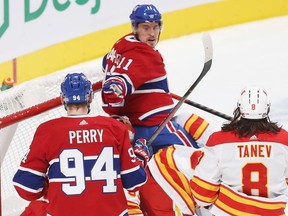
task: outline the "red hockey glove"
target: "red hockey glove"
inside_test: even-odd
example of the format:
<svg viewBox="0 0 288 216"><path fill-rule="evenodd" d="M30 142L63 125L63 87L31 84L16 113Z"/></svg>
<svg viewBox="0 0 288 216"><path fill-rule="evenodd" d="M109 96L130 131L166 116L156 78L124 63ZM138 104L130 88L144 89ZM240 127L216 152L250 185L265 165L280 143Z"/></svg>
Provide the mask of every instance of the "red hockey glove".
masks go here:
<svg viewBox="0 0 288 216"><path fill-rule="evenodd" d="M126 95L126 86L124 81L120 78L115 77L111 77L104 82L102 89L104 102L107 103L119 103L123 102L124 98Z"/></svg>
<svg viewBox="0 0 288 216"><path fill-rule="evenodd" d="M146 167L152 155L152 149L146 145L146 140L142 138L138 139L137 139L133 146L134 152L136 156L142 163L143 167Z"/></svg>

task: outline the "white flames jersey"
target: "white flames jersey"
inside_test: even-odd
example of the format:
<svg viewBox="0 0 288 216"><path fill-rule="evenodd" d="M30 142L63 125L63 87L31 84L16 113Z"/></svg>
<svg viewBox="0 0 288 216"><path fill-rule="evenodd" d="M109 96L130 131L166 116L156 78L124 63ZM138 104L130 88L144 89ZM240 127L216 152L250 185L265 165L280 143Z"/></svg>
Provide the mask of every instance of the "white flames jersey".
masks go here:
<svg viewBox="0 0 288 216"><path fill-rule="evenodd" d="M286 196L288 191L286 181L288 174L288 134L283 128L279 133L275 134L267 133L263 133L244 138L239 138L236 134L229 132L217 132L211 135L204 149L204 156L196 168L191 185L193 192L198 204L203 205L208 205L218 200L218 208L226 210L233 205L237 206L234 202L245 205L240 199L231 199L231 194L240 193L254 197L277 199L279 203L279 197L283 197L278 205L274 210L283 210L284 204L287 200ZM243 206L239 210L243 210ZM226 185L229 189L227 190Z"/></svg>

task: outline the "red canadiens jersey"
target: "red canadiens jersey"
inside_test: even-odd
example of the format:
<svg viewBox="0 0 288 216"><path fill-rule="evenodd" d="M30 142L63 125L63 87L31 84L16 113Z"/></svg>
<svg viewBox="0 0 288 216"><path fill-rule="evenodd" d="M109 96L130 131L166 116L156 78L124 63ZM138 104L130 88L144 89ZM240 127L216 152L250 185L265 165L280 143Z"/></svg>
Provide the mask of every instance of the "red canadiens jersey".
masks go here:
<svg viewBox="0 0 288 216"><path fill-rule="evenodd" d="M148 126L154 126L160 124L166 116L169 111L173 108L173 101L168 88L167 75L161 54L150 46L135 39L134 35L129 34L117 41L110 52L107 56L106 79L113 77L121 78L125 82L126 92L127 93L123 104L105 104L105 98L103 98L104 103L103 108L108 114L115 114L123 116L128 116L133 125ZM101 97L106 97L103 93Z"/></svg>
<svg viewBox="0 0 288 216"><path fill-rule="evenodd" d="M275 134L264 133L256 134L250 137L244 138L240 138L232 132L217 132L211 135L204 149L204 155L200 162L196 168L191 184L194 195L199 205L207 205L214 203L214 209L217 208L217 212L212 213L219 214L219 210L227 213L238 212L238 215L243 215L248 213L252 215L262 215L266 211L268 215L279 215L283 214L287 197L288 188L286 182L288 175L288 134L283 128L279 133ZM264 198L257 202L248 201L255 198ZM267 205L259 205L259 202L271 204ZM243 198L249 196L247 199Z"/></svg>
<svg viewBox="0 0 288 216"><path fill-rule="evenodd" d="M47 209L47 213L54 216L83 215L87 216L92 215L128 215L127 204L123 188L131 191L135 191L146 182L147 178L146 173L144 169L136 158L129 140L128 132L125 125L114 119L102 116L94 117L86 116L77 116L63 117L49 121L40 125L37 129L30 147L29 151L22 160L19 168L13 179L14 186L21 197L27 200L35 200L42 196L48 199L49 203Z"/></svg>

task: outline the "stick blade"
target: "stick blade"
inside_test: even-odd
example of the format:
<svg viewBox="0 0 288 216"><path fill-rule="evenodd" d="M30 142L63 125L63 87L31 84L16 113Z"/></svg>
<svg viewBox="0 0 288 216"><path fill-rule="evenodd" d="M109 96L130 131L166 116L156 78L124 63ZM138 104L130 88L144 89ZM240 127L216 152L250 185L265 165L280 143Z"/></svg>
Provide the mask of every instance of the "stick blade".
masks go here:
<svg viewBox="0 0 288 216"><path fill-rule="evenodd" d="M211 60L212 60L213 56L213 50L212 41L211 37L209 33L206 32L202 34L202 41L205 51L205 62L207 62Z"/></svg>

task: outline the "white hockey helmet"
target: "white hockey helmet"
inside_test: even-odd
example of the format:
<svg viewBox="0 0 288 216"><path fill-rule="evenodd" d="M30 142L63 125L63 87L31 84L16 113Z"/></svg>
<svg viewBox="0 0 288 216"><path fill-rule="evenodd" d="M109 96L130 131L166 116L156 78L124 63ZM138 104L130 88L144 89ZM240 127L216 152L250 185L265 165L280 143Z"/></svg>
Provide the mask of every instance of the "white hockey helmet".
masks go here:
<svg viewBox="0 0 288 216"><path fill-rule="evenodd" d="M267 93L262 87L256 86L246 86L241 92L238 102L238 106L240 109L241 117L247 119L262 119L267 118L270 108L270 104Z"/></svg>

